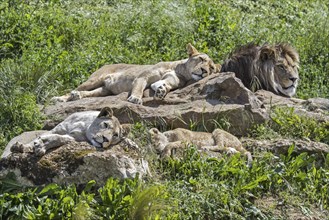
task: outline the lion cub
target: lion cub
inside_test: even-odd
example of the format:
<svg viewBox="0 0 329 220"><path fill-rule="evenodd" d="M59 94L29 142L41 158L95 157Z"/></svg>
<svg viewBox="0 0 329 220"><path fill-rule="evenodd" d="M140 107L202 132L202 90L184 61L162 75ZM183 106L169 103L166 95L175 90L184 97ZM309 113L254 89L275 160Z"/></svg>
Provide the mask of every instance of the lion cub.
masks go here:
<svg viewBox="0 0 329 220"><path fill-rule="evenodd" d="M105 107L100 111L87 111L74 113L68 117L54 128L48 132L45 133L29 143L25 144L17 142L11 147L11 151L16 152L34 152L40 156L44 155L48 150L59 147L72 141L76 141L80 142L85 141L96 147L108 148L109 146L114 145L123 140L122 128L117 118L113 116L113 111L109 108Z"/></svg>
<svg viewBox="0 0 329 220"><path fill-rule="evenodd" d="M155 149L163 155L161 156L170 156L173 149L186 147L186 143L189 143L195 145L202 150L208 150L216 152L224 152L230 154L234 154L239 152L247 157L247 163L250 167L252 162L252 157L250 152L243 148L242 144L238 138L227 132L223 130L219 129L215 129L212 133L202 132L196 132L185 129L179 128L172 130L166 131L162 133L156 128L153 128L149 130L150 137L151 135L151 140L155 146Z"/></svg>

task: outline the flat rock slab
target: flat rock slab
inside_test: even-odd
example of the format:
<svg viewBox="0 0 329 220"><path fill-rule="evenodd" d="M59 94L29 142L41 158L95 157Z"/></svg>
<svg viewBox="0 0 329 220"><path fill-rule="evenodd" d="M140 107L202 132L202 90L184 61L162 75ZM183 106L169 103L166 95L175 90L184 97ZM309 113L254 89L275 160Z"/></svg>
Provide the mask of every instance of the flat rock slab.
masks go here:
<svg viewBox="0 0 329 220"><path fill-rule="evenodd" d="M12 145L13 145L17 142L20 142L25 144L30 142L38 137L42 134L48 131L46 130L40 130L36 131L31 131L25 132L13 138L7 145L1 157L2 158L4 158L11 154L11 153L10 149Z"/></svg>
<svg viewBox="0 0 329 220"><path fill-rule="evenodd" d="M106 106L111 107L115 115L121 123L134 123L142 120L153 123L156 126L163 126L167 128L191 128L192 125L200 127L204 130L212 131L217 125L218 121L225 121L229 126L228 131L233 134L239 136L245 135L252 126L265 122L268 118L268 114L262 106L262 102L251 92L245 88L240 80L234 77L234 73L221 73L219 74L214 74L184 88L176 90L168 94L164 100L157 100L150 96L152 91L145 91L146 96L143 100L143 105L137 105L126 101L128 94L124 93L114 96L86 98L72 102L58 103L55 105L49 106L44 109L45 114L60 121L67 117L68 115L78 111L95 110L99 110ZM59 121L50 120L46 125L46 130L52 127Z"/></svg>
<svg viewBox="0 0 329 220"><path fill-rule="evenodd" d="M329 145L324 143L307 140L284 139L262 140L258 140L246 138L242 138L241 141L244 147L249 150L254 152L259 151L264 151L271 152L277 155L287 155L288 149L292 146L294 146L294 153L299 154L306 152L307 153L314 155L318 158L324 159L325 154L329 153Z"/></svg>
<svg viewBox="0 0 329 220"><path fill-rule="evenodd" d="M129 178L134 178L137 174L141 178L149 173L148 163L140 156L138 152L120 145L116 145L107 150L100 150L84 142L73 142L56 149L48 153L42 157L37 157L33 154L29 153L13 153L6 157L1 159L0 164L0 178L5 176L10 172L15 173L20 183L26 185L39 185L51 183L66 184L74 183L77 184L86 183L91 180L95 180L98 185L103 185L109 177L120 178L118 179Z"/></svg>

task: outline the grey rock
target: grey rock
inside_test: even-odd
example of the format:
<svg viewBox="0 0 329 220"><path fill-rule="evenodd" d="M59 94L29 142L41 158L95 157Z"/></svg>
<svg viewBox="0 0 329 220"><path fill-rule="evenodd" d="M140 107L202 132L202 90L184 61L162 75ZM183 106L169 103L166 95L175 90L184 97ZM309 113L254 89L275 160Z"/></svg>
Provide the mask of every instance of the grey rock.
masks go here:
<svg viewBox="0 0 329 220"><path fill-rule="evenodd" d="M306 100L282 97L267 91L261 90L254 93L244 87L240 80L235 77L234 73L218 73L207 77L197 82L192 82L183 88L172 91L162 100L154 99L152 90L144 91L143 105L137 105L126 101L129 93L124 93L114 96L86 98L74 101L58 103L44 108L43 112L49 119L43 128L48 131L71 114L79 111L98 110L104 107L111 107L114 114L122 124L132 124L141 120L152 123L157 127L170 128L191 128L211 132L216 128L223 128L235 136L244 137L248 136L249 129L268 120L273 106L279 106L294 107L295 113L323 121L329 121L329 99L317 98ZM137 148L133 149L129 148L123 144L117 145L107 150L100 150L84 142L68 144L53 150L40 158L31 153L10 153L10 147L17 141L27 143L45 131L35 131L25 133L15 138L8 144L0 162L0 178L13 171L18 176L18 180L25 185L38 185L52 182L59 183L85 183L92 179L101 185L110 177L121 178L134 178L137 174L141 178L149 174L148 163L140 154ZM304 140L292 140L288 139L272 140L257 140L242 138L242 142L248 151L270 151L276 154L286 154L290 146L294 144L296 153L308 152L320 157L329 152L329 148L327 144Z"/></svg>
<svg viewBox="0 0 329 220"><path fill-rule="evenodd" d="M91 180L95 180L97 184L101 185L105 183L108 178L112 177L121 179L126 178L134 178L137 174L141 178L149 173L148 163L139 155L138 151L132 149L128 149L122 144L113 146L112 148L105 150L101 150L94 147L85 142L73 142L73 143L62 146L48 153L42 157L37 157L31 153L13 153L6 157L1 159L0 164L0 178L5 176L10 172L14 172L19 178L20 183L26 185L40 185L54 182L60 184L74 183L77 184L86 183Z"/></svg>
<svg viewBox="0 0 329 220"><path fill-rule="evenodd" d="M294 109L294 113L303 116L307 117L312 118L321 122L329 122L329 99L321 98L313 98L306 100L299 99L295 98L288 98L276 95L268 91L262 90L258 90L255 95L263 104L266 109L268 114L272 113L271 112L273 107L288 107Z"/></svg>
<svg viewBox="0 0 329 220"><path fill-rule="evenodd" d="M313 154L318 158L322 158L324 154L329 153L329 147L328 145L324 143L307 140L284 139L262 140L258 140L246 138L242 138L241 141L244 147L249 150L254 151L266 151L271 152L277 155L281 154L285 155L288 153L288 149L292 146L294 146L294 153L298 154L306 152L306 153Z"/></svg>
<svg viewBox="0 0 329 220"><path fill-rule="evenodd" d="M137 105L126 101L128 94L124 93L116 96L99 97L87 98L70 102L58 103L55 105L46 107L44 111L47 116L52 116L58 119L62 120L70 114L79 111L94 110L98 110L106 106L111 107L115 115L121 123L132 123L143 120L157 125L172 128L190 128L192 123L195 126L202 127L203 130L212 131L217 125L218 121L225 121L229 126L228 131L233 134L239 136L245 135L252 126L265 122L268 118L268 114L262 106L262 102L251 92L245 88L239 79L235 78L234 73L220 73L214 74L188 86L169 93L164 100L157 100L152 97L152 91L148 90L146 96L143 100L143 105ZM50 120L46 127L49 128L55 123Z"/></svg>
<svg viewBox="0 0 329 220"><path fill-rule="evenodd" d="M25 132L13 138L7 145L1 157L2 158L8 157L11 153L10 149L12 145L16 143L16 142L20 142L24 144L28 143L35 139L42 134L48 131L46 130L39 130L37 131L31 131Z"/></svg>

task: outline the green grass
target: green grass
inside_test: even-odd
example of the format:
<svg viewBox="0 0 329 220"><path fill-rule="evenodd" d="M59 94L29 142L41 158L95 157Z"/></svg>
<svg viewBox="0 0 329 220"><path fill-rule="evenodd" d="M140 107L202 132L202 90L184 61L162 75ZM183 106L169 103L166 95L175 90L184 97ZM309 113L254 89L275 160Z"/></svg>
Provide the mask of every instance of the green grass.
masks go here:
<svg viewBox="0 0 329 220"><path fill-rule="evenodd" d="M194 0L160 1L137 0L133 1L92 0L71 1L59 0L33 0L29 1L3 0L0 5L0 149L4 148L10 139L24 131L39 129L44 119L39 109L39 104L47 104L51 97L71 90L88 78L90 74L104 64L121 63L149 64L164 61L186 58L185 45L190 42L199 50L208 53L217 64L223 62L234 48L249 42L262 43L288 42L296 48L300 55L300 83L296 97L305 99L315 97L329 98L328 74L329 70L329 6L326 0L310 1L289 0L285 1L264 0L256 1L217 0L201 1ZM243 158L237 157L217 159L205 158L192 148L185 152L185 156L180 160L161 161L151 154L152 167L155 177L151 180L126 180L122 182L112 179L96 190L93 181L82 191L73 186L62 187L53 184L44 188L17 188L14 183L1 181L0 208L1 219L47 219L52 216L56 219L135 219L144 217L151 219L287 219L284 212L278 212L280 206L264 207L257 202L267 196L283 202L284 207L291 206L304 212L322 209L328 211L328 155L321 167L317 167L313 157L305 154L295 156L289 155L276 157L268 153L257 157L251 169L246 167ZM255 138L283 137L304 138L328 143L328 123L319 123L306 117L294 115L293 109L276 109L271 116L273 120L254 129L251 133ZM141 122L136 124L133 135L141 145L147 147L146 126ZM215 124L224 128L228 126L225 121L213 120ZM190 121L191 129L197 129L197 122Z"/></svg>
<svg viewBox="0 0 329 220"><path fill-rule="evenodd" d="M44 187L32 188L17 184L14 175L10 174L0 182L0 215L4 219L48 219L48 215L54 219L286 219L293 214L324 217L329 210L329 154L323 156L321 161L314 155L303 153L298 155L294 154L294 146L290 147L286 155L276 155L264 152L254 152L254 160L251 168L246 165L246 159L238 154L230 157L224 155L220 158L206 156L193 147L186 149L179 159L159 159L154 152L150 151L150 140L147 131L150 125L142 123L136 123L129 134L142 148L142 154L147 155L153 177L140 180L138 177L121 181L111 178L103 186L96 186L95 181L91 181L82 188L74 185L62 186L55 184L50 184ZM255 129L251 134L256 138L264 138L264 129L272 129L267 134L275 133L276 137L307 138L311 135L307 132L299 132L315 123L314 119L301 118L293 113L290 108L280 108L273 111L273 124L265 124ZM315 139L323 137L316 129L312 135ZM318 129L322 130L324 125L318 124ZM280 207L289 207L289 212Z"/></svg>
<svg viewBox="0 0 329 220"><path fill-rule="evenodd" d="M319 121L315 119L309 117L305 115L299 115L294 112L294 108L290 107L273 107L271 114L271 119L265 123L257 126L250 132L252 137L260 139L267 139L283 137L297 139L306 139L310 140L324 143L329 144L329 121Z"/></svg>
<svg viewBox="0 0 329 220"><path fill-rule="evenodd" d="M316 166L315 158L304 153L297 156L292 156L293 147L290 147L288 155L276 157L269 153L264 154L259 159L255 159L252 168L247 167L243 158L238 155L232 157L214 158L203 157L195 148L188 149L180 160L176 159L162 160L157 161L156 172L161 173L159 177L143 181L136 179L120 181L110 178L105 185L97 189L94 181L89 182L84 189L79 191L74 185L63 187L53 184L40 188L27 188L22 192L21 186L15 184L9 177L1 182L0 213L3 219L47 219L53 217L53 219L77 219L81 218L92 219L229 219L265 219L280 218L284 219L286 215L282 212L281 217L273 214L271 210L258 205L254 201L262 199L264 195L276 196L280 200L296 209L311 207L311 203L328 211L329 201L328 197L329 161L328 155L321 167ZM314 212L315 208L309 211Z"/></svg>

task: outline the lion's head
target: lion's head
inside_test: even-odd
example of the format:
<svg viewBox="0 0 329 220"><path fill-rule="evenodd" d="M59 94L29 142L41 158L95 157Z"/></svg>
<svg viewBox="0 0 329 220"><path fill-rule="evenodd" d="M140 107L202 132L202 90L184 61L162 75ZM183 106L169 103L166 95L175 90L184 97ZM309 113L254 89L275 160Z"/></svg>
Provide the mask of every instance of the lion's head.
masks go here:
<svg viewBox="0 0 329 220"><path fill-rule="evenodd" d="M252 44L242 47L235 52L231 56L228 60L226 60L222 67L221 72L226 72L230 71L235 73L237 77L241 79L245 86L253 91L261 89L268 90L276 94L291 97L296 93L299 77L298 73L299 63L299 56L295 49L289 45L280 43L281 44L271 45L265 44L262 46L257 46Z"/></svg>
<svg viewBox="0 0 329 220"><path fill-rule="evenodd" d="M165 148L168 143L167 137L156 128L151 128L149 131L150 138L154 147L157 152L162 152Z"/></svg>
<svg viewBox="0 0 329 220"><path fill-rule="evenodd" d="M187 46L187 50L189 57L184 65L185 71L182 71L185 73L184 77L188 80L193 79L197 81L211 74L219 71L220 69L220 65L214 63L210 57L206 54L198 52L190 43Z"/></svg>
<svg viewBox="0 0 329 220"><path fill-rule="evenodd" d="M110 108L104 107L99 114L89 127L87 131L87 137L91 142L94 146L99 147L107 148L111 145L114 145L118 143L122 140L122 129L120 123L116 117L112 115L114 114Z"/></svg>

